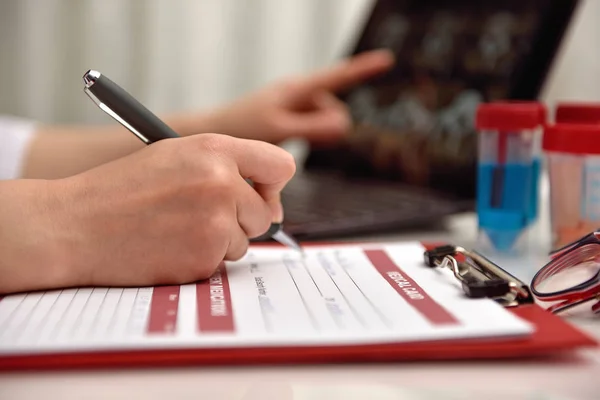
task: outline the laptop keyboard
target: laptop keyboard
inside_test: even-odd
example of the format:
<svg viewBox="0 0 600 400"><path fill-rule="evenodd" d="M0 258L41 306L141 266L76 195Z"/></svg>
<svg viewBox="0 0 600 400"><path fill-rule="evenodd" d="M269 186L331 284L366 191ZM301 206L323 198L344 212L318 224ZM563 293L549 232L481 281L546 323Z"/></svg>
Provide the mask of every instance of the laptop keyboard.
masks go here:
<svg viewBox="0 0 600 400"><path fill-rule="evenodd" d="M287 185L282 194L282 202L285 210L286 230L292 234L309 236L326 234L359 233L370 229L392 225L401 228L411 224L428 222L457 210L457 204L437 197L432 194L418 191L404 186L380 183L352 181L335 176L299 174Z"/></svg>

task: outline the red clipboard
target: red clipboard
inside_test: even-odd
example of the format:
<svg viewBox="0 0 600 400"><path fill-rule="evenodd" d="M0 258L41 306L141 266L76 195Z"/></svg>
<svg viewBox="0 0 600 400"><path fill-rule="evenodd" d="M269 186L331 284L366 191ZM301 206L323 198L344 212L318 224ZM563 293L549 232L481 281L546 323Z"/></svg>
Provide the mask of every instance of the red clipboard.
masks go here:
<svg viewBox="0 0 600 400"><path fill-rule="evenodd" d="M548 312L536 304L528 304L509 308L511 312L535 326L535 332L526 337L512 338L430 341L390 344L285 347L197 349L190 349L102 351L0 356L0 371L71 369L128 368L241 365L359 363L388 362L516 359L559 355L580 349L598 346L598 342L557 316Z"/></svg>

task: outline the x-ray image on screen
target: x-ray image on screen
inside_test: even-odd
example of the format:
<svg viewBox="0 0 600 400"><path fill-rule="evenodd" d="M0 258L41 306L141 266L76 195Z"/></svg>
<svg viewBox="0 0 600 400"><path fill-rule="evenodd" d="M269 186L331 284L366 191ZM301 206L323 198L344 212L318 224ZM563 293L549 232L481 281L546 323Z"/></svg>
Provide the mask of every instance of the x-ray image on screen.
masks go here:
<svg viewBox="0 0 600 400"><path fill-rule="evenodd" d="M385 173L411 183L428 185L437 180L441 185L473 172L477 152L474 119L477 107L482 101L508 98L519 60L526 58L539 22L539 7L545 0L508 0L488 3L476 0L438 1L383 1L372 16L356 51L387 47L395 53L397 62L393 70L384 76L345 94L344 99L348 104L355 123L352 134L346 142L350 161L348 165L365 170L371 169L378 174Z"/></svg>

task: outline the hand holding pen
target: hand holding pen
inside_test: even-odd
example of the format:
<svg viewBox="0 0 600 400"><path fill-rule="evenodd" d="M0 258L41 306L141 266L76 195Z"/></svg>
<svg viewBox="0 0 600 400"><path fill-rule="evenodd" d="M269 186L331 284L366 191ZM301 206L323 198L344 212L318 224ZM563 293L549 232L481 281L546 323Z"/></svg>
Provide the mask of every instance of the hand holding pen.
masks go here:
<svg viewBox="0 0 600 400"><path fill-rule="evenodd" d="M104 111L120 123L142 141L148 145L165 139L179 138L178 134L128 93L108 78L96 71L90 70L84 75L85 91L92 100ZM282 213L281 206L279 202L279 193L286 182L275 183L271 182L252 182L254 189L248 184L248 189L254 190L268 200L276 210L276 214ZM283 231L280 220L271 223L266 233L281 243L302 252L300 245L291 237ZM254 174L250 172L244 178L252 180ZM252 170L255 166L247 166ZM274 217L278 220L282 215ZM268 157L268 152L263 155Z"/></svg>

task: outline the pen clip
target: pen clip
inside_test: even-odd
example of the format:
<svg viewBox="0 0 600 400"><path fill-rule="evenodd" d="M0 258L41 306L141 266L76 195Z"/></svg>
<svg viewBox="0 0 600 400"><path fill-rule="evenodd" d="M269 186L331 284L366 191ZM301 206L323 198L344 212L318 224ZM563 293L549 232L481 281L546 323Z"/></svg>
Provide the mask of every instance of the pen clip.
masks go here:
<svg viewBox="0 0 600 400"><path fill-rule="evenodd" d="M93 93L90 88L100 76L99 72L90 70L85 74L84 79L85 86L84 87L84 91L91 100L103 111L131 132L146 144L150 144L150 140L147 138L111 109L105 104L100 101Z"/></svg>

